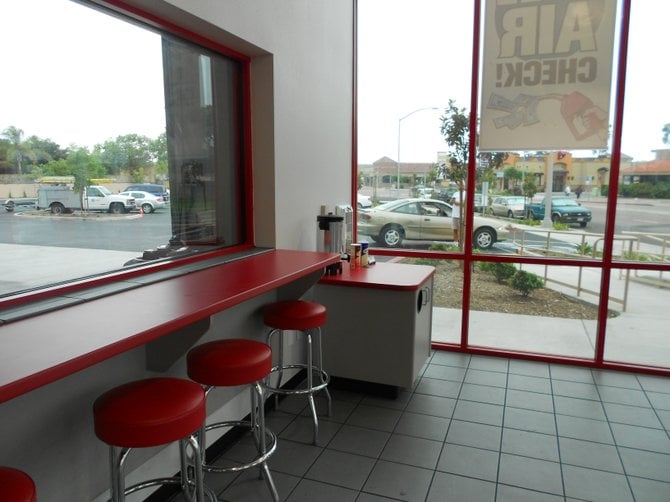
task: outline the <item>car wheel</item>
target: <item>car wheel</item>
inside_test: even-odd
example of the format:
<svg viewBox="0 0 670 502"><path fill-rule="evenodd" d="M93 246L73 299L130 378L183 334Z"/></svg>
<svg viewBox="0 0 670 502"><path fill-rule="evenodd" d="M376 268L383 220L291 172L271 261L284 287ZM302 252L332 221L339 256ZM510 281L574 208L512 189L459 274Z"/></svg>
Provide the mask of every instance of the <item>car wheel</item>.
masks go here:
<svg viewBox="0 0 670 502"><path fill-rule="evenodd" d="M508 209L507 216L508 218L513 219L514 217L513 211L509 210Z"/></svg>
<svg viewBox="0 0 670 502"><path fill-rule="evenodd" d="M473 238L476 247L482 250L487 250L493 247L493 246L496 241L496 234L494 230L489 228L480 228L475 231Z"/></svg>
<svg viewBox="0 0 670 502"><path fill-rule="evenodd" d="M144 203L141 207L143 213L148 214L153 212L154 210L153 206L152 205L148 203Z"/></svg>
<svg viewBox="0 0 670 502"><path fill-rule="evenodd" d="M587 222L580 222L579 225L581 228L585 228L587 226Z"/></svg>
<svg viewBox="0 0 670 502"><path fill-rule="evenodd" d="M53 202L50 207L51 213L55 215L59 215L65 212L65 208L63 204L58 202Z"/></svg>
<svg viewBox="0 0 670 502"><path fill-rule="evenodd" d="M551 219L553 223L557 223L560 222L560 216L557 214L552 214Z"/></svg>
<svg viewBox="0 0 670 502"><path fill-rule="evenodd" d="M385 246L391 248L398 247L402 243L403 237L403 232L402 228L396 225L389 225L382 230L380 237Z"/></svg>
<svg viewBox="0 0 670 502"><path fill-rule="evenodd" d="M122 214L125 210L124 205L118 202L115 202L110 205L109 211L114 214Z"/></svg>

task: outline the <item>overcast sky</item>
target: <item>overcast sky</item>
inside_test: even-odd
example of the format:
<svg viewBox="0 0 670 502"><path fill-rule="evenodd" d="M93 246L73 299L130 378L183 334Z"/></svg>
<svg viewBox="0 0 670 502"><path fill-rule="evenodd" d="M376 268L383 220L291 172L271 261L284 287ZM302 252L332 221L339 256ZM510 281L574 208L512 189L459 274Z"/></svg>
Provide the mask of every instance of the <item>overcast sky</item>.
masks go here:
<svg viewBox="0 0 670 502"><path fill-rule="evenodd" d="M26 134L49 138L64 146L75 144L90 146L121 134L137 133L155 137L165 129L160 37L130 25L120 30L118 21L66 0L0 1L0 43L3 48L3 77L0 81L0 130L12 125L22 128ZM454 99L459 107L467 107L470 101L471 33L473 8L470 2L437 0L359 0L359 163L370 163L384 156L404 162L435 162L438 152L448 149L439 131L440 117L449 100ZM623 144L623 152L639 160L653 158L652 149L663 148L661 128L670 120L670 107L666 96L670 67L665 61L662 41L670 15L670 3L665 0L636 0L633 6ZM106 40L109 50L101 49L96 39ZM19 15L22 20L31 19L30 23L12 21ZM123 67L122 73L109 69ZM111 36L110 25L117 26Z"/></svg>

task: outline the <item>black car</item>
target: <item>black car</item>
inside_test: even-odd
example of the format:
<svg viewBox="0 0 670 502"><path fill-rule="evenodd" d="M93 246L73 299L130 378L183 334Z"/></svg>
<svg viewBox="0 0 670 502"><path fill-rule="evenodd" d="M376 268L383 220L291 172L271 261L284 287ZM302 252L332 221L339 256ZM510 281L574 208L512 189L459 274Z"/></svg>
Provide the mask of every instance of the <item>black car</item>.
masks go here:
<svg viewBox="0 0 670 502"><path fill-rule="evenodd" d="M157 196L161 196L165 202L169 202L169 192L162 185L154 184L134 184L136 185L131 185L125 188L122 192L135 191L141 191L148 192Z"/></svg>

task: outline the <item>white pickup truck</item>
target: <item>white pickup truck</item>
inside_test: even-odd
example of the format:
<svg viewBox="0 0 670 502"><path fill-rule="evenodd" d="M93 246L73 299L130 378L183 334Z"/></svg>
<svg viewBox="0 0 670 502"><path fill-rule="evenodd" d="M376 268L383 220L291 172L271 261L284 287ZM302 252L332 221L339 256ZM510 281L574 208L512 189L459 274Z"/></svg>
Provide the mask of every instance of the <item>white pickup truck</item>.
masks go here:
<svg viewBox="0 0 670 502"><path fill-rule="evenodd" d="M84 189L83 198L80 199L80 194L65 186L56 186L42 187L38 189L37 209L49 209L53 215L80 209L96 211L104 211L119 214L135 209L136 206L134 198L118 194L113 194L107 187L96 185L98 186L89 186Z"/></svg>

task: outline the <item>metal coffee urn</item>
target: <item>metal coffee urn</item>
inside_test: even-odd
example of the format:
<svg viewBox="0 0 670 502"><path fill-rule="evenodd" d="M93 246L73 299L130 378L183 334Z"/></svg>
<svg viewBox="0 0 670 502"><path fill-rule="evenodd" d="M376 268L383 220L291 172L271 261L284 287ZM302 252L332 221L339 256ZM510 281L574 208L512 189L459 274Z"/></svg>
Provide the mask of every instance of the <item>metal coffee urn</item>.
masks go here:
<svg viewBox="0 0 670 502"><path fill-rule="evenodd" d="M344 252L345 243L344 226L343 216L337 216L330 213L317 216L317 251L322 252L327 252L338 253L343 259L347 258ZM326 275L334 275L342 272L342 264L341 261L326 267Z"/></svg>

